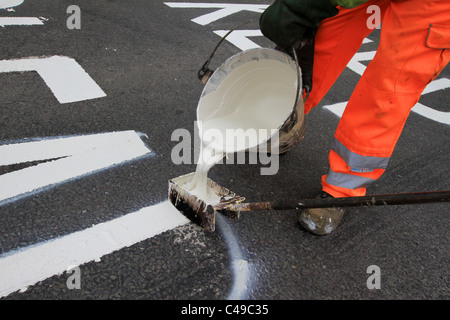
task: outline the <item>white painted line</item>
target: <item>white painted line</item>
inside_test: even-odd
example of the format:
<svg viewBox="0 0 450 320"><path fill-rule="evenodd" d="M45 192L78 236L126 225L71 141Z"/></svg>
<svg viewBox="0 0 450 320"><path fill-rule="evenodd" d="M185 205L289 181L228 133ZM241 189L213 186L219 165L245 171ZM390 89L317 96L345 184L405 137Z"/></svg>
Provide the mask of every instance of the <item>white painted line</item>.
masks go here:
<svg viewBox="0 0 450 320"><path fill-rule="evenodd" d="M29 25L44 25L43 21L38 18L34 17L0 17L0 26L3 27L8 26Z"/></svg>
<svg viewBox="0 0 450 320"><path fill-rule="evenodd" d="M427 86L422 93L422 95L425 94L431 93L440 90L442 90L450 88L450 79L445 78L441 78L436 80L435 80L428 84Z"/></svg>
<svg viewBox="0 0 450 320"><path fill-rule="evenodd" d="M159 204L139 210L108 222L98 224L90 228L59 238L50 241L37 244L8 255L0 259L0 298L18 290L26 290L27 287L52 276L64 273L69 267L78 266L91 261L98 261L103 256L126 247L130 246L164 232L185 224L189 222L170 202L166 201Z"/></svg>
<svg viewBox="0 0 450 320"><path fill-rule="evenodd" d="M91 134L69 136L37 138L33 141L19 142L11 144L0 145L0 166L15 164L20 163L65 157L102 148L111 148L117 146L128 145L134 148L136 154L140 154L151 152L144 144L140 138L142 134L140 134L133 130L125 131Z"/></svg>
<svg viewBox="0 0 450 320"><path fill-rule="evenodd" d="M243 4L221 3L208 3L180 2L165 2L163 3L172 8L216 8L237 7L241 7L248 8L252 10L260 10L264 9L268 7L268 5L252 4Z"/></svg>
<svg viewBox="0 0 450 320"><path fill-rule="evenodd" d="M43 163L23 169L0 175L0 201L10 201L17 197L26 195L60 183L68 181L145 155L149 155L153 152L144 144L138 133L134 131L117 132L69 137L4 145L0 145L0 165L7 165L32 161L53 159L63 157L64 158Z"/></svg>
<svg viewBox="0 0 450 320"><path fill-rule="evenodd" d="M35 71L40 75L60 103L68 103L98 98L107 96L95 82L74 59L68 57L58 56L52 56L41 58L30 58L11 60L0 60L0 73L14 72Z"/></svg>
<svg viewBox="0 0 450 320"><path fill-rule="evenodd" d="M362 61L369 61L373 59L376 53L376 51L370 51L366 52L357 52L352 58L348 64L347 67L361 76L364 72L366 68L367 67L363 64L359 62Z"/></svg>
<svg viewBox="0 0 450 320"><path fill-rule="evenodd" d="M260 48L260 46L246 37L252 37L263 36L260 30L234 30L231 34L227 36L226 40L228 41L240 49L244 51L245 50L256 48ZM213 32L221 37L226 35L230 30L217 30Z"/></svg>
<svg viewBox="0 0 450 320"><path fill-rule="evenodd" d="M426 106L418 102L411 111L412 111L431 120L441 123L445 124L450 125L450 112L439 111ZM449 89L450 87L450 79L444 78L440 78L429 83L422 93L422 95L435 92L440 90Z"/></svg>
<svg viewBox="0 0 450 320"><path fill-rule="evenodd" d="M0 0L0 9L7 9L21 5L24 1L25 0Z"/></svg>
<svg viewBox="0 0 450 320"><path fill-rule="evenodd" d="M247 299L248 291L252 284L251 279L252 272L251 272L249 264L240 248L238 240L234 234L231 227L220 213L216 217L216 221L217 225L225 239L228 248L233 274L233 283L232 288L227 298L229 300L238 300Z"/></svg>
<svg viewBox="0 0 450 320"><path fill-rule="evenodd" d="M322 108L324 108L330 111L340 118L341 116L342 118L343 113L348 102L348 101L344 102L343 102L330 105L326 105Z"/></svg>
<svg viewBox="0 0 450 320"><path fill-rule="evenodd" d="M437 122L445 124L450 125L450 112L445 112L436 110L428 107L420 103L418 103L413 107L412 111L431 120L433 120Z"/></svg>
<svg viewBox="0 0 450 320"><path fill-rule="evenodd" d="M269 6L267 5L251 4L242 4L220 3L200 3L178 2L165 2L166 5L172 8L215 8L220 9L210 13L206 14L191 20L196 23L201 25L205 25L241 11L248 11L252 12L261 13Z"/></svg>
<svg viewBox="0 0 450 320"><path fill-rule="evenodd" d="M450 112L445 112L436 110L428 107L418 102L412 109L411 111L416 113L428 119L441 123L445 124L450 125ZM330 105L325 105L324 108L330 111L340 118L342 116L346 106L348 102L343 102Z"/></svg>
<svg viewBox="0 0 450 320"><path fill-rule="evenodd" d="M418 103L410 110L428 119L441 123L445 124L450 125L450 112L440 111L434 109L426 106L420 103ZM358 61L364 61L372 59L375 53L374 51L357 54L347 66L358 74L362 75L366 67ZM439 79L435 80L428 84L422 93L422 95L432 93L437 91L446 89L450 88L450 79L444 78ZM326 105L322 107L330 111L339 117L342 117L344 111L348 101L330 105Z"/></svg>

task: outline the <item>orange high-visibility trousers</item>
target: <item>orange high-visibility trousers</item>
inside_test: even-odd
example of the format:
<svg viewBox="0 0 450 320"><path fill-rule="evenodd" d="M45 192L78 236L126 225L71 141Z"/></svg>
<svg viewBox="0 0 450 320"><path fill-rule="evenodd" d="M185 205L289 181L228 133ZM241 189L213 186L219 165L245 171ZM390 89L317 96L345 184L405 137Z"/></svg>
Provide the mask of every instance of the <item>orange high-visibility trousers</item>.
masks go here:
<svg viewBox="0 0 450 320"><path fill-rule="evenodd" d="M370 6L374 5L378 6L382 23L380 41L376 55L367 67L350 98L335 133L335 139L329 155L329 172L322 177L323 190L335 197L356 196L365 195L367 186L378 178L384 173L411 109L418 101L423 90L440 72L450 60L450 0L372 0L354 9L345 9L341 8L337 16L324 20L319 26L316 36L313 76L313 88L305 103L305 114L318 104L334 83L361 45L365 37L372 31L367 24L368 18L371 24L374 12Z"/></svg>

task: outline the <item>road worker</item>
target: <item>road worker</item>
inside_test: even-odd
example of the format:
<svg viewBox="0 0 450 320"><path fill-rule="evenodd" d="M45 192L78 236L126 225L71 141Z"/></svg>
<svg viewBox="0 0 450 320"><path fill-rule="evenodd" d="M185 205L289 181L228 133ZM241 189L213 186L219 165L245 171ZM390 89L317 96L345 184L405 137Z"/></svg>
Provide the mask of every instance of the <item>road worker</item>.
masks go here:
<svg viewBox="0 0 450 320"><path fill-rule="evenodd" d="M262 33L276 44L278 49L288 52L294 48L302 70L305 93L305 115L318 104L329 90L368 35L373 31L373 14L377 12L382 26L377 53L366 69L353 92L337 127L329 155L329 172L322 176L322 197L344 197L365 195L367 186L378 179L385 172L397 141L410 112L419 99L423 90L444 68L450 60L450 0L277 0L261 14L260 25ZM298 220L303 227L315 234L322 235L331 233L340 223L344 213L343 208L305 209Z"/></svg>

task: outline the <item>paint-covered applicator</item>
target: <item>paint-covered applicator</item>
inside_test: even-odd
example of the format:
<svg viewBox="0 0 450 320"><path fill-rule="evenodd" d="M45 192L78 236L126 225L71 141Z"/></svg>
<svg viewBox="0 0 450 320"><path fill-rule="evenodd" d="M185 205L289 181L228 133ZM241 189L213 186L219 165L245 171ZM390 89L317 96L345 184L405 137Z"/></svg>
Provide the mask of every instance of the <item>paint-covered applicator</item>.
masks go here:
<svg viewBox="0 0 450 320"><path fill-rule="evenodd" d="M215 227L216 205L222 206L228 202L235 204L245 200L245 198L240 198L226 188L222 187L210 179L207 179L207 187L211 193L216 194L220 200L219 203L213 204L208 203L203 199L201 199L190 191L185 188L185 185L193 179L195 172L169 180L169 194L168 196L171 203L187 217L187 218L208 231L212 232L215 231ZM236 213L234 218L238 218L238 214Z"/></svg>
<svg viewBox="0 0 450 320"><path fill-rule="evenodd" d="M273 201L246 203L244 202L245 198L237 195L208 178L208 186L221 200L215 204L209 204L184 188L183 185L192 179L194 172L171 180L169 182L169 201L189 219L211 233L215 230L215 217L218 212L236 220L239 219L240 213L246 211L290 210L302 210L308 208L343 207L364 206L374 206L418 204L442 202L446 202L450 201L450 191L440 191L376 195L357 197L331 198L303 199L304 200L281 199Z"/></svg>

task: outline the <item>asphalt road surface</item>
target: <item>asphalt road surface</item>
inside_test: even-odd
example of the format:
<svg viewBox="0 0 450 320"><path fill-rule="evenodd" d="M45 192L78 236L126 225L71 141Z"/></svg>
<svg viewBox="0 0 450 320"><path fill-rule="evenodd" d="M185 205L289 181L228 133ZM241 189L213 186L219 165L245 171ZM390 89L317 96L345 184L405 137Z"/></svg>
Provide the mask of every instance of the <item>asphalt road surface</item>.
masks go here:
<svg viewBox="0 0 450 320"><path fill-rule="evenodd" d="M196 74L224 33L248 19L254 19L220 46L210 66L215 68L232 55L250 47L273 47L272 43L260 35L257 21L268 0L206 2L192 1L99 0L95 1L4 1L0 2L0 167L0 294L4 300L53 299L242 300L381 299L449 299L449 204L431 204L348 209L341 225L334 233L323 237L314 236L299 227L297 210L246 213L237 221L218 216L216 232L210 234L188 221L167 202L168 180L195 171L195 164L174 164L171 151L180 142L171 136L178 129L185 129L193 135L197 104L203 87ZM314 198L320 191L320 176L328 171L327 155L339 117L339 111L348 99L377 46L380 30L374 30L327 96L307 117L307 132L301 144L280 158L278 174L260 176L261 165L216 165L209 174L213 180L252 201ZM368 194L449 190L449 126L450 70L448 66L422 96L420 104L411 112L386 174L368 189Z"/></svg>

